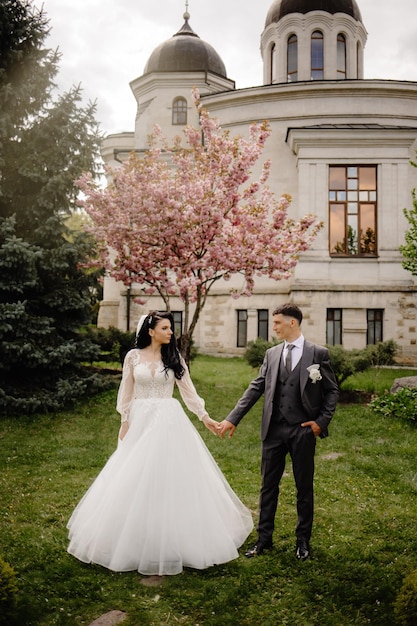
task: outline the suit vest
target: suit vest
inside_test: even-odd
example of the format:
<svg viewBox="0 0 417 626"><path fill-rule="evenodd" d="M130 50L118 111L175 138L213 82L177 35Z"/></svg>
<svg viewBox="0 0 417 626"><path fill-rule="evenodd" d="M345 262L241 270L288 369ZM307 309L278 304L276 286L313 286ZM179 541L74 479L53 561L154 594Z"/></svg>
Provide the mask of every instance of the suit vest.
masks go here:
<svg viewBox="0 0 417 626"><path fill-rule="evenodd" d="M301 401L300 375L301 367L301 359L289 375L286 371L283 358L281 358L276 388L274 396L272 421L279 421L282 419L286 420L289 424L295 424L305 422L308 418Z"/></svg>

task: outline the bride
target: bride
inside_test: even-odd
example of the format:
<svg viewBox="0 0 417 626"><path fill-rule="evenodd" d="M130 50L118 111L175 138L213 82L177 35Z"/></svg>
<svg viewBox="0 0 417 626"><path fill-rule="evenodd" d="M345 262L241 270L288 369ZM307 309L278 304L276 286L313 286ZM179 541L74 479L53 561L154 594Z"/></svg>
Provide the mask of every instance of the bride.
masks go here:
<svg viewBox="0 0 417 626"><path fill-rule="evenodd" d="M117 448L75 509L68 523L70 541L68 552L83 562L98 564L118 572L136 570L142 574L159 576L179 574L185 567L202 569L238 558L238 550L253 528L252 515L232 490L200 436L178 401L172 397L175 382L185 404L216 435L217 423L208 416L203 399L198 396L185 363L178 351L173 330L173 320L170 313L151 312L139 321L135 349L129 350L124 362L122 379L117 398L117 410L122 415Z"/></svg>

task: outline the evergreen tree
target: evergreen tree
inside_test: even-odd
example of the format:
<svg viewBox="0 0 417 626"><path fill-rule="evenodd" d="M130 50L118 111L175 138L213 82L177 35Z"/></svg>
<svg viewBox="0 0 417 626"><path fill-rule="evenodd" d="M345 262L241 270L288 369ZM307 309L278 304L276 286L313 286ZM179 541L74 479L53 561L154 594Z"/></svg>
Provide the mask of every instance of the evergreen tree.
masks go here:
<svg viewBox="0 0 417 626"><path fill-rule="evenodd" d="M49 28L45 14L32 6L30 0L0 0L0 412L16 414L41 410L56 410L85 393L94 382L81 365L92 358L95 347L80 334L81 327L89 322L91 309L90 296L91 276L79 267L91 251L92 243L86 235L69 236L65 223L75 206L78 190L73 183L84 170L95 174L100 136L95 118L95 104L81 105L81 90L78 86L60 96L56 96L54 80L58 71L59 53L43 47Z"/></svg>

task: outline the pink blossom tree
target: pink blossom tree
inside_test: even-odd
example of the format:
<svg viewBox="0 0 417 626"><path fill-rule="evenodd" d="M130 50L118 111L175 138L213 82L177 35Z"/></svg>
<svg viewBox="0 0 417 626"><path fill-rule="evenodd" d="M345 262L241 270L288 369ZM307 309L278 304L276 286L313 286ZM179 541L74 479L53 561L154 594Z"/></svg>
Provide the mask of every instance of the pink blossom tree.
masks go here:
<svg viewBox="0 0 417 626"><path fill-rule="evenodd" d="M108 169L110 181L105 189L98 188L90 175L84 175L78 185L85 195L82 204L92 220L94 233L99 246L99 257L111 276L129 286L135 283L142 287L143 297L158 293L169 311L171 296L179 296L184 303L184 327L181 342L182 352L187 356L191 338L212 286L221 279L228 280L235 275L242 275L242 288L231 290L233 297L252 294L256 276L267 276L275 280L288 278L296 264L300 253L308 249L321 226L314 216L308 215L297 221L288 216L291 199L287 194L277 199L267 185L270 163L265 161L258 181L251 178L253 167L261 155L270 132L268 122L252 124L248 139L231 135L201 106L197 90L193 94L200 117L200 128L186 127L184 131L185 143L178 137L170 147L156 126L148 150L140 155L133 153L123 167Z"/></svg>

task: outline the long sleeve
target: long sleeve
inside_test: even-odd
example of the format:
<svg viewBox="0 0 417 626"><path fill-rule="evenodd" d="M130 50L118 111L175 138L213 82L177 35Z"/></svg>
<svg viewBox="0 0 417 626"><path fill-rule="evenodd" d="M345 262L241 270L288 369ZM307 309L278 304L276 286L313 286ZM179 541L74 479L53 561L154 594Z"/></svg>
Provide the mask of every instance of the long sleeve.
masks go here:
<svg viewBox="0 0 417 626"><path fill-rule="evenodd" d="M337 403L339 396L339 387L335 375L331 366L329 351L323 347L320 351L323 356L320 360L320 369L322 376L322 395L319 413L315 420L322 430L321 438L328 436L328 427L336 409Z"/></svg>
<svg viewBox="0 0 417 626"><path fill-rule="evenodd" d="M182 379L176 379L176 383L179 389L182 398L188 409L194 413L201 421L207 414L204 400L198 395L190 376L189 371L184 361L182 363L185 369Z"/></svg>
<svg viewBox="0 0 417 626"><path fill-rule="evenodd" d="M255 404L265 391L265 383L268 366L268 351L265 355L263 363L256 378L252 380L246 390L233 409L226 418L226 420L237 426L243 418Z"/></svg>
<svg viewBox="0 0 417 626"><path fill-rule="evenodd" d="M134 396L134 378L133 374L134 364L134 355L132 350L126 354L123 366L122 378L118 393L116 407L117 411L121 414L121 421L124 422L128 421L131 402Z"/></svg>

